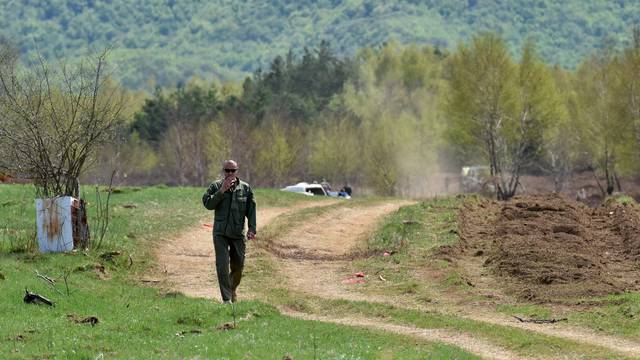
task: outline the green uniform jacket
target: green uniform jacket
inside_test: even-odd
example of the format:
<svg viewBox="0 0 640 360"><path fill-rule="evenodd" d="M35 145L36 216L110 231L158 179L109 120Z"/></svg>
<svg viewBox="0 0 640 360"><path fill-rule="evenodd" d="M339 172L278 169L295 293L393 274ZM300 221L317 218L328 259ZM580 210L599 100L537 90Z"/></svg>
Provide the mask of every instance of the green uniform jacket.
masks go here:
<svg viewBox="0 0 640 360"><path fill-rule="evenodd" d="M232 238L240 239L244 237L244 232L245 216L248 220L248 228L256 234L256 205L253 193L250 186L245 182L238 179L238 184L234 189L230 189L223 193L218 190L222 187L223 179L213 182L203 196L202 200L205 207L210 210L215 210L214 221L214 234L223 235Z"/></svg>

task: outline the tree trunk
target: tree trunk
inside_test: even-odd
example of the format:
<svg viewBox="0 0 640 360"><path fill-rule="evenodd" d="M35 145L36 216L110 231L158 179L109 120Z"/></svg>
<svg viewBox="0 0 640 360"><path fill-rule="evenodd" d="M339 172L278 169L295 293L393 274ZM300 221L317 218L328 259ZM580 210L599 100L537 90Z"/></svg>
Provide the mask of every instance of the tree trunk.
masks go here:
<svg viewBox="0 0 640 360"><path fill-rule="evenodd" d="M73 218L74 223L73 226L73 236L74 248L83 250L89 248L90 244L90 230L87 219L87 212L86 203L83 199L79 199L78 203L78 207L75 215Z"/></svg>
<svg viewBox="0 0 640 360"><path fill-rule="evenodd" d="M613 178L614 176L615 183L619 192L622 192L622 189L620 180L617 174L618 173L614 171L613 174Z"/></svg>
<svg viewBox="0 0 640 360"><path fill-rule="evenodd" d="M595 170L593 170L593 174L597 185L600 190L602 198L604 199L606 196L606 192L599 180L597 174Z"/></svg>

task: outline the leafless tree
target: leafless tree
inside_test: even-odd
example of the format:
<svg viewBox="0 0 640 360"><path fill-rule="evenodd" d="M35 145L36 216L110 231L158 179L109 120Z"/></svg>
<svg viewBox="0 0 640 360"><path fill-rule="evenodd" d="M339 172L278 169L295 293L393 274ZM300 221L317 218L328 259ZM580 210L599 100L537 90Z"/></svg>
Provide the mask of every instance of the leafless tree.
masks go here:
<svg viewBox="0 0 640 360"><path fill-rule="evenodd" d="M83 60L72 66L65 64L50 66L40 55L31 66L22 66L16 52L8 43L0 43L0 169L33 180L40 196L50 197L66 195L80 197L78 179L100 145L111 140L114 135L114 130L124 106L124 95L120 88L110 81L107 71L107 61L108 49L92 57Z"/></svg>

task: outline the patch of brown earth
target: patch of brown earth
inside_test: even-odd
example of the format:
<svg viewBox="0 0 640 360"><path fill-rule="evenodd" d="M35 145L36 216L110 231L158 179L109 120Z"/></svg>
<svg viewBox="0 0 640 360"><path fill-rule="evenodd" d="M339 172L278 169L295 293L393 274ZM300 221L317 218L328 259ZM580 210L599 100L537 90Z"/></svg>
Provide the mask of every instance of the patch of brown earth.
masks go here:
<svg viewBox="0 0 640 360"><path fill-rule="evenodd" d="M503 280L508 291L528 300L549 301L560 298L600 295L640 289L640 272L637 267L640 263L640 220L638 207L634 205L610 204L592 209L583 204L558 195L517 197L507 202L483 200L467 201L459 212L460 243L457 247L443 248L441 256L473 256L487 258L483 265Z"/></svg>
<svg viewBox="0 0 640 360"><path fill-rule="evenodd" d="M352 291L354 285L343 282L353 274L347 270L350 263L347 259L360 256L359 247L376 228L377 224L387 215L410 203L406 201L395 201L362 207L344 207L336 209L328 213L300 226L278 238L279 248L270 247L269 251L278 257L279 271L282 277L288 280L291 288L316 296L330 299L367 300L367 296Z"/></svg>

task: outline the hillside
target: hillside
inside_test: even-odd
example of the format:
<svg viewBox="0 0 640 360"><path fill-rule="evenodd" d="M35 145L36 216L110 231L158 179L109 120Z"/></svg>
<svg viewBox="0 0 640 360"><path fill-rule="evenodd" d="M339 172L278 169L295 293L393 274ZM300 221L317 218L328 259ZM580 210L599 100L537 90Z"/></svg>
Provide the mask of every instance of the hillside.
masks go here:
<svg viewBox="0 0 640 360"><path fill-rule="evenodd" d="M119 62L117 75L127 87L137 88L171 84L194 76L237 80L270 62L276 55L285 53L291 48L298 54L305 46L316 47L321 40L328 40L336 50L345 55L353 54L358 48L377 45L392 38L404 43L432 44L451 49L460 41L479 31L490 30L501 33L515 52L528 37L538 44L541 55L551 63L573 68L583 57L609 41L621 43L629 38L631 26L640 21L640 3L632 0L603 1L589 0L552 1L548 0L529 1L517 0L506 2L500 1L392 0L383 2L350 0L298 1L275 0L235 2L231 1L173 0L163 1L135 0L49 0L45 1L0 1L0 35L19 45L24 54L33 54L36 48L48 59L78 57L93 48L98 49L110 44L116 46L112 58Z"/></svg>

